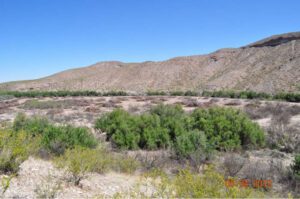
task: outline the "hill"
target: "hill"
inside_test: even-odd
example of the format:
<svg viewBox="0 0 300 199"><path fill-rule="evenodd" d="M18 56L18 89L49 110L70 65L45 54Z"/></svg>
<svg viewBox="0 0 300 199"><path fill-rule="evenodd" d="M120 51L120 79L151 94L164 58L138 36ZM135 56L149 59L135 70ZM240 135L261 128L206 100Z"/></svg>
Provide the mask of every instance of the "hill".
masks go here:
<svg viewBox="0 0 300 199"><path fill-rule="evenodd" d="M126 63L116 61L104 62L100 62L87 67L64 71L47 77L36 80L10 82L0 84L0 90L89 90L102 91L121 90L135 92L144 92L150 90L217 90L221 89L250 90L272 93L284 91L285 92L297 92L300 88L300 32L295 32L279 35L275 35L240 48L233 48L221 49L211 54L171 58L173 59L158 62Z"/></svg>

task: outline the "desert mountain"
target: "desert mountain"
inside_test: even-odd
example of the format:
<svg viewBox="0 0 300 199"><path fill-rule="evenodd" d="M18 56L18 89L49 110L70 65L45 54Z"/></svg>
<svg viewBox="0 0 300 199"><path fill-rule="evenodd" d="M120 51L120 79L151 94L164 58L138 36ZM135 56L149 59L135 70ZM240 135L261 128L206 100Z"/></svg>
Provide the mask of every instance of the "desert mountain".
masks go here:
<svg viewBox="0 0 300 199"><path fill-rule="evenodd" d="M11 90L92 90L101 91L122 90L134 92L141 92L149 90L194 90L229 89L262 91L271 93L284 91L289 93L290 91L297 92L300 88L300 32L296 32L279 35L275 35L243 47L239 48L222 49L207 55L203 55L180 57L173 58L165 61L158 62L124 63L115 61L109 62L100 62L87 67L69 70L36 80L13 82L0 84L0 89Z"/></svg>

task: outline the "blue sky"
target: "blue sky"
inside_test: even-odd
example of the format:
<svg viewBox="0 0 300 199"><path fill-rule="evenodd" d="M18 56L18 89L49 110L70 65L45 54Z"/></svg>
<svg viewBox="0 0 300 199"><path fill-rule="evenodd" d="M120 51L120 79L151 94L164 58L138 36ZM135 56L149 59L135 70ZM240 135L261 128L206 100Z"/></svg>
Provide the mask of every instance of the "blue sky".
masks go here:
<svg viewBox="0 0 300 199"><path fill-rule="evenodd" d="M99 61L116 60L127 62L153 61L162 60L177 56L201 54L208 53L224 47L238 47L274 34L296 31L300 31L300 0L294 0L0 0L0 82L37 78L67 69L90 65Z"/></svg>

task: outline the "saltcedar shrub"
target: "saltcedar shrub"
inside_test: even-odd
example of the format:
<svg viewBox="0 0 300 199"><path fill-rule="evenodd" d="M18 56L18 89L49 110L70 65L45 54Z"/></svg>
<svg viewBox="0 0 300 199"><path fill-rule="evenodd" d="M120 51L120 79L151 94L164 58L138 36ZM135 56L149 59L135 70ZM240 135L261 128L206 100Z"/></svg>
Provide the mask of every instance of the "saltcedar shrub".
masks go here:
<svg viewBox="0 0 300 199"><path fill-rule="evenodd" d="M80 127L64 126L57 126L52 124L45 118L36 116L31 118L27 118L24 114L19 114L14 121L13 128L17 133L22 130L26 132L31 138L38 136L41 138L41 147L46 149L55 154L59 153L64 152L64 149L72 148L76 146L80 146L89 148L93 148L97 145L97 141L89 131L87 128Z"/></svg>
<svg viewBox="0 0 300 199"><path fill-rule="evenodd" d="M139 147L142 148L153 150L161 148L166 148L170 146L170 136L167 128L162 127L161 124L159 116L154 114L142 114L138 123L138 130L141 136L140 137Z"/></svg>
<svg viewBox="0 0 300 199"><path fill-rule="evenodd" d="M241 111L230 108L225 108L215 107L217 108L201 109L197 109L193 112L191 116L194 120L194 128L205 132L209 144L220 150L231 150L236 149L240 147L247 148L259 146L263 146L264 142L264 134L257 124L253 122L243 113Z"/></svg>
<svg viewBox="0 0 300 199"><path fill-rule="evenodd" d="M147 113L140 115L132 115L122 109L117 109L110 113L106 114L96 121L96 128L100 129L108 133L108 139L118 146L117 147L125 149L137 149L137 148L153 150L158 149L172 147L182 156L187 157L189 152L194 150L197 142L193 142L197 136L200 138L199 131L205 134L207 145L211 149L215 149L224 151L233 150L244 148L244 149L260 147L264 146L264 133L257 124L253 122L241 111L230 108L220 108L218 107L206 109L196 109L191 115L184 112L181 106L159 105L154 107Z"/></svg>
<svg viewBox="0 0 300 199"><path fill-rule="evenodd" d="M121 109L116 109L110 113L106 114L98 120L97 119L96 125L95 127L104 131L107 133L107 138L113 142L114 144L120 148L125 149L136 149L138 148L138 144L140 140L140 136L137 132L137 117L131 115L127 112Z"/></svg>
<svg viewBox="0 0 300 199"><path fill-rule="evenodd" d="M207 147L207 141L204 132L198 131L199 130L194 130L185 133L177 137L175 142L174 145L174 149L178 157L189 158L189 156L198 150L206 151Z"/></svg>
<svg viewBox="0 0 300 199"><path fill-rule="evenodd" d="M181 106L179 105L171 106L173 105L166 105L160 104L150 109L150 114L155 115L157 115L160 119L160 123L163 128L166 128L169 134L172 141L173 141L177 138L176 137L184 133L186 129L186 126L187 116Z"/></svg>

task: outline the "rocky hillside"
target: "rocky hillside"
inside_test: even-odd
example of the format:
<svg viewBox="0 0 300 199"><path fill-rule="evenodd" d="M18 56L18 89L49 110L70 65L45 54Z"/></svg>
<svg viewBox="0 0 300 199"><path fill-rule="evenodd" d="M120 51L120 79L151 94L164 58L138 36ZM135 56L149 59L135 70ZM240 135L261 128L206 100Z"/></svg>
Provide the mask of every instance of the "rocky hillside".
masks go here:
<svg viewBox="0 0 300 199"><path fill-rule="evenodd" d="M233 89L242 90L247 89L272 93L281 91L290 92L288 91L297 92L300 88L300 32L294 32L270 37L246 46L239 48L222 49L207 55L202 55L182 57L178 57L164 61L158 62L128 63L124 63L115 61L111 62L100 62L87 67L70 70L55 74L51 76L36 80L26 81L12 82L0 84L0 89L11 90L95 90L99 91L122 90L136 92L141 92L149 90L190 90Z"/></svg>

